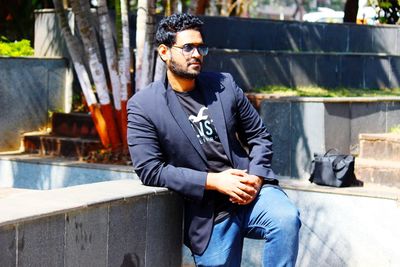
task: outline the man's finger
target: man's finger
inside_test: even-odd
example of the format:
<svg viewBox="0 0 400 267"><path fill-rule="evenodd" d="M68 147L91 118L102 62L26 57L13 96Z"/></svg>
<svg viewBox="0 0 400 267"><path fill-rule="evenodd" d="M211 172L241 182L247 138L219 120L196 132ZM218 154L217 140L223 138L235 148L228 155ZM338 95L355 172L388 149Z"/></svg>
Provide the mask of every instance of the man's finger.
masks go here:
<svg viewBox="0 0 400 267"><path fill-rule="evenodd" d="M250 185L250 186L254 184L255 184L255 182L254 178L247 174L243 176L241 176L239 177L239 181L244 184Z"/></svg>
<svg viewBox="0 0 400 267"><path fill-rule="evenodd" d="M243 176L247 175L247 171L245 170L235 169L231 169L230 168L229 173L233 175Z"/></svg>
<svg viewBox="0 0 400 267"><path fill-rule="evenodd" d="M252 175L247 175L243 177L242 176L241 182L244 183L248 184L249 185L254 187L255 186L259 186L261 182L262 182L258 176Z"/></svg>
<svg viewBox="0 0 400 267"><path fill-rule="evenodd" d="M241 190L245 192L251 196L253 196L257 193L257 189L253 186L250 186L244 183L242 183L237 187Z"/></svg>
<svg viewBox="0 0 400 267"><path fill-rule="evenodd" d="M244 201L249 200L247 199L252 198L252 194L250 194L243 190L239 188L238 188L233 192L238 196Z"/></svg>
<svg viewBox="0 0 400 267"><path fill-rule="evenodd" d="M233 203L240 203L244 202L244 200L234 192L232 192L231 191L229 200Z"/></svg>

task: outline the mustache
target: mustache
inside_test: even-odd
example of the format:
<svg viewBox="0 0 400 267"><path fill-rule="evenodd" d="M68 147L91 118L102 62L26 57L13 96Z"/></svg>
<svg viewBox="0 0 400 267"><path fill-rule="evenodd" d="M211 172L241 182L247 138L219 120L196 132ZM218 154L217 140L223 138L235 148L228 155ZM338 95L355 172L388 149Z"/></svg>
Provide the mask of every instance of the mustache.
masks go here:
<svg viewBox="0 0 400 267"><path fill-rule="evenodd" d="M196 63L198 64L202 64L202 61L199 59L193 59L191 60L187 63L188 65Z"/></svg>

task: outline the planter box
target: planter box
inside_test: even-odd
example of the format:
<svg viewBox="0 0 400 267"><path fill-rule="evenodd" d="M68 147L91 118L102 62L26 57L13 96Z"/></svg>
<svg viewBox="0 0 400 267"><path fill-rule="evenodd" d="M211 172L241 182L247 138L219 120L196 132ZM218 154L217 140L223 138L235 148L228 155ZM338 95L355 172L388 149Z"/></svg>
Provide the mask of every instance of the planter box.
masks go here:
<svg viewBox="0 0 400 267"><path fill-rule="evenodd" d="M400 98L311 98L289 97L273 98L267 95L257 95L260 104L259 109L260 115L272 135L274 146L274 157L272 165L275 172L281 176L296 178L309 178L314 153L322 153L331 148L336 148L344 153L351 153L357 155L359 151L359 141L358 137L360 133L366 133L387 132L393 126L400 123Z"/></svg>

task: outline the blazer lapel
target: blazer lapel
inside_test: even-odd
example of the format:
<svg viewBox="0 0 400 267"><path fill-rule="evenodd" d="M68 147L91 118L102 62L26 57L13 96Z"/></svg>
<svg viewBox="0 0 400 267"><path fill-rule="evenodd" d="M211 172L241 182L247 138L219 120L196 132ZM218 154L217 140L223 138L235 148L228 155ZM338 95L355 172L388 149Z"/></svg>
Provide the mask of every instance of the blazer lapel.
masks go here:
<svg viewBox="0 0 400 267"><path fill-rule="evenodd" d="M205 162L207 162L206 156L196 136L196 134L191 125L187 117L185 112L180 104L178 99L172 89L167 87L166 92L167 100L167 104L171 112L177 123L180 127L193 146Z"/></svg>
<svg viewBox="0 0 400 267"><path fill-rule="evenodd" d="M223 84L218 82L208 82L205 80L200 80L199 83L206 103L205 103L209 110L211 115L214 122L214 125L226 154L231 162L232 164L232 157L228 139L226 122L224 113L223 108L223 104L221 101L219 91L224 89Z"/></svg>

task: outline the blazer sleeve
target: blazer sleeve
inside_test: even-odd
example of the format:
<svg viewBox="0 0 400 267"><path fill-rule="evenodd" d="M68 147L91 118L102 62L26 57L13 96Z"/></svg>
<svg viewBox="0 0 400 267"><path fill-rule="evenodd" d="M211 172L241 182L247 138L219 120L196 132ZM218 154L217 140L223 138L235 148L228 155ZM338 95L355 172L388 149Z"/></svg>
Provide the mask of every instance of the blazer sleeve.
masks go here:
<svg viewBox="0 0 400 267"><path fill-rule="evenodd" d="M195 201L201 201L204 195L207 173L187 168L180 167L176 167L166 163L158 138L157 129L138 103L134 101L128 101L128 124L127 135L128 143L134 169L143 183L150 186L166 187L180 193L185 197Z"/></svg>
<svg viewBox="0 0 400 267"><path fill-rule="evenodd" d="M259 115L242 90L237 85L230 74L227 74L235 95L239 124L241 139L247 143L250 161L248 173L269 179L276 179L275 175L271 168L271 163L273 154L272 145L272 139L270 134L267 130Z"/></svg>

